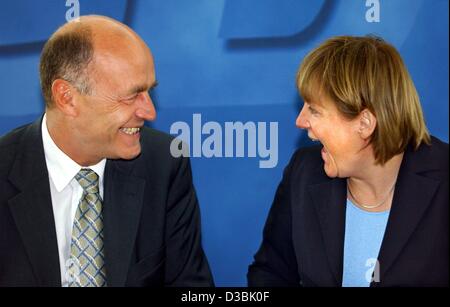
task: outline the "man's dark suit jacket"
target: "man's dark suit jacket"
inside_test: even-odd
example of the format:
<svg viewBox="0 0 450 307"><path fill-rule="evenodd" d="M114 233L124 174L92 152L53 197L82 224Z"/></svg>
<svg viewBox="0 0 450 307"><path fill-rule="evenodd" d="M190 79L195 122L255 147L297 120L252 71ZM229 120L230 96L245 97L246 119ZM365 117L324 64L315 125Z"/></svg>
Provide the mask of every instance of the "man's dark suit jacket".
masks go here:
<svg viewBox="0 0 450 307"><path fill-rule="evenodd" d="M200 215L188 158L173 158L170 153L171 136L145 127L141 132L142 154L133 160L108 160L105 168L103 209L105 257L108 286L212 286L213 282L209 267L201 245ZM40 119L32 124L19 128L0 138L0 286L61 286L61 279L57 242L48 175L43 148Z"/></svg>
<svg viewBox="0 0 450 307"><path fill-rule="evenodd" d="M338 178L331 179L325 174L320 153L321 146L302 149L296 152L285 170L283 179L279 186L264 229L263 241L253 264L249 266L248 281L250 286L342 286L346 198L346 180ZM432 146L421 145L417 151L406 149L399 173L390 214L378 258L380 277L379 282L372 282L370 286L449 286L449 154L448 145L432 137Z"/></svg>

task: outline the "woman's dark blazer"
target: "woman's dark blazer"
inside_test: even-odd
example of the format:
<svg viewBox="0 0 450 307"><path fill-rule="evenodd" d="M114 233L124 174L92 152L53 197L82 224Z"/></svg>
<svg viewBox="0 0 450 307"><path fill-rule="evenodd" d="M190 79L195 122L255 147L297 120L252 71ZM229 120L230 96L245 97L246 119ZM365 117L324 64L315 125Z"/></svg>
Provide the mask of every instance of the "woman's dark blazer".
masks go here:
<svg viewBox="0 0 450 307"><path fill-rule="evenodd" d="M328 178L325 173L320 153L321 146L299 149L293 156L284 173L282 181L279 186L264 229L263 241L248 272L248 286L341 286L342 282L346 205L346 178ZM399 173L387 226L378 257L379 265L375 270L379 272L379 282L372 281L371 286L449 286L449 155L448 144L433 137L431 146L422 144L416 152L409 146L405 152Z"/></svg>

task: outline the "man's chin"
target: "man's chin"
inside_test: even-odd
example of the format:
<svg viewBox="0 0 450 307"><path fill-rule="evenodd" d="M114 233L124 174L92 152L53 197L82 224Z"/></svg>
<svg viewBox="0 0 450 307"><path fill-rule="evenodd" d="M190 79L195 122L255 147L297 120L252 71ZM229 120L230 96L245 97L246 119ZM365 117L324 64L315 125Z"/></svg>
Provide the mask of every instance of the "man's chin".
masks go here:
<svg viewBox="0 0 450 307"><path fill-rule="evenodd" d="M131 160L136 158L140 155L141 151L140 150L137 152L133 153L129 153L125 155L124 155L120 158L126 160Z"/></svg>
<svg viewBox="0 0 450 307"><path fill-rule="evenodd" d="M116 160L118 159L127 160L131 160L136 158L140 155L141 151L141 148L139 145L139 148L134 149L136 150L129 150L129 149L126 151L120 152L114 156L116 157L114 158L109 158L112 159Z"/></svg>

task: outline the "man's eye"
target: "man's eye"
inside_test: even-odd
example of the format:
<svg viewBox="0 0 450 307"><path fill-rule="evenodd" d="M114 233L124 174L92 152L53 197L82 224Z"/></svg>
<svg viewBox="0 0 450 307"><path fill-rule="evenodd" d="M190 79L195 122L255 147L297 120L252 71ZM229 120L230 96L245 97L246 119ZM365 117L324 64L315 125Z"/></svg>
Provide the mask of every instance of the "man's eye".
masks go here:
<svg viewBox="0 0 450 307"><path fill-rule="evenodd" d="M134 95L134 96L122 99L123 102L129 104L133 102L134 102L135 98L136 100L137 95Z"/></svg>

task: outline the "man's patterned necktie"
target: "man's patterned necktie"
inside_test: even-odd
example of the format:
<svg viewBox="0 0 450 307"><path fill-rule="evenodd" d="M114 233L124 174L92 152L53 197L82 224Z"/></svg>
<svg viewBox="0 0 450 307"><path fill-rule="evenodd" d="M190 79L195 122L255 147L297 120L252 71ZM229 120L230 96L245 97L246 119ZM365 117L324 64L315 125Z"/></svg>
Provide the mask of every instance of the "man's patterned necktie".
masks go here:
<svg viewBox="0 0 450 307"><path fill-rule="evenodd" d="M103 231L102 206L101 198L99 192L99 184L98 175L90 169L81 169L75 177L83 189L83 193L76 213L72 232L71 251L69 272L71 273L69 287L99 287L106 286L106 276L104 260Z"/></svg>

